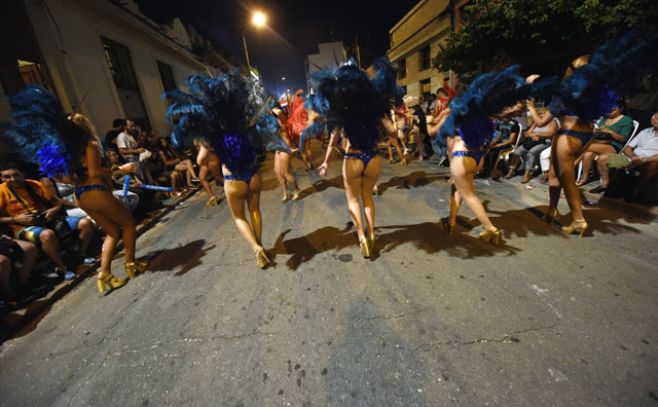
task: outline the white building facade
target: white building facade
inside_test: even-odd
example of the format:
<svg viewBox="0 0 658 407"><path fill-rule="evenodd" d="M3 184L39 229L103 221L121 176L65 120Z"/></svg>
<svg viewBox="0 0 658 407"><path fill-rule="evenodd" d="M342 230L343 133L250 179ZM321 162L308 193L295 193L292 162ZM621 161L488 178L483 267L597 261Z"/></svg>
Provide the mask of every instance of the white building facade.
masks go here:
<svg viewBox="0 0 658 407"><path fill-rule="evenodd" d="M16 14L23 14L22 28L32 31L24 36L34 43L29 48L18 44L13 49L13 63L18 64L22 83L39 83L51 88L67 111L77 111L89 116L101 136L111 128L113 119L127 117L136 119L160 135L167 135L169 130L165 115L168 103L160 97L165 90L184 89L185 80L189 75L205 71L206 67L192 54L190 40L183 24L177 19L170 25L160 26L142 14L132 0L8 0L14 3ZM0 70L0 78L9 82L11 86L3 86L5 92L11 94L17 87L16 79L7 73L12 60L3 59L4 69Z"/></svg>
<svg viewBox="0 0 658 407"><path fill-rule="evenodd" d="M331 42L327 43L322 43L318 44L319 53L308 55L305 60L305 66L307 85L307 92L311 92L312 87L310 81L312 73L325 69L335 69L341 64L345 62L346 58L345 48L343 42Z"/></svg>

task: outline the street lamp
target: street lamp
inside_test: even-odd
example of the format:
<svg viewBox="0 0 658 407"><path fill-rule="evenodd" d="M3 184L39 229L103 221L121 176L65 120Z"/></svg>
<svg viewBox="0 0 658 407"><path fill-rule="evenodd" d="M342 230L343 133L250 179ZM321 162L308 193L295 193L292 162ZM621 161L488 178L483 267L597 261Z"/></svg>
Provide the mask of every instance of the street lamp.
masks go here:
<svg viewBox="0 0 658 407"><path fill-rule="evenodd" d="M256 11L252 14L251 23L255 28L260 29L266 26L267 22L267 15L261 11ZM249 72L251 75L251 68L248 51L246 39L246 28L242 33L243 46L245 55L245 60Z"/></svg>

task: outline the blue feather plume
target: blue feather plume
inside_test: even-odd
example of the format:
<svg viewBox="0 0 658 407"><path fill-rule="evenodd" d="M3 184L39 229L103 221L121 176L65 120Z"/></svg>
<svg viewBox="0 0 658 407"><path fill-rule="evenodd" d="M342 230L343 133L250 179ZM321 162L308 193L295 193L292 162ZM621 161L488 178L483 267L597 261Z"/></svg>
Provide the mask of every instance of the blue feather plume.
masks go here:
<svg viewBox="0 0 658 407"><path fill-rule="evenodd" d="M35 162L48 177L64 176L83 177L85 171L81 161L90 138L83 130L66 118L60 102L48 91L42 87L30 84L26 89L16 94L10 98L11 114L15 124L15 130L8 130L8 134L13 140L25 161Z"/></svg>
<svg viewBox="0 0 658 407"><path fill-rule="evenodd" d="M589 63L578 69L570 76L563 80L559 93L560 102L551 107L551 111L557 115L567 112L578 116L584 120L592 120L609 113L611 104L610 93L612 90L622 96L629 96L641 82L647 74L655 71L658 67L658 33L642 33L635 31L630 31L619 38L612 40L598 48L592 55Z"/></svg>
<svg viewBox="0 0 658 407"><path fill-rule="evenodd" d="M189 146L194 138L204 138L215 150L224 164L233 172L241 172L253 169L264 151L289 150L279 133L279 128L275 118L270 113L269 100L260 82L250 77L242 77L237 70L214 77L195 75L187 79L188 94L177 90L166 93L162 96L172 102L167 112L167 119L175 124L170 138L175 147Z"/></svg>
<svg viewBox="0 0 658 407"><path fill-rule="evenodd" d="M323 117L329 127L339 127L344 129L351 146L358 150L369 151L376 147L376 143L380 136L379 129L379 120L388 114L392 106L393 98L399 97L402 93L395 83L395 71L387 59L376 60L374 65L375 73L372 79L352 61L345 64L334 70L323 70L313 74L311 80L316 93L307 98L305 106L313 110Z"/></svg>
<svg viewBox="0 0 658 407"><path fill-rule="evenodd" d="M514 105L518 102L527 99L530 95L532 87L525 84L525 79L518 74L518 66L512 66L500 72L490 72L482 74L475 78L465 92L450 103L450 115L441 128L440 137L450 137L459 134L469 149L479 149L491 139L494 131L494 126L490 117L498 114L506 108Z"/></svg>

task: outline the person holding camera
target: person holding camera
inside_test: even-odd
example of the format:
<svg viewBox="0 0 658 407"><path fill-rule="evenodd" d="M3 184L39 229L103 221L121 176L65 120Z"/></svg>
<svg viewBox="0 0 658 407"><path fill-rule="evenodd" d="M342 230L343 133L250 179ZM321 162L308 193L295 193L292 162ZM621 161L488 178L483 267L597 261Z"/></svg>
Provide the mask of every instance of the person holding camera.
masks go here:
<svg viewBox="0 0 658 407"><path fill-rule="evenodd" d="M0 186L0 222L11 226L15 238L33 243L42 249L55 265L55 271L67 280L75 279L75 275L65 264L60 256L60 249L59 240L70 237L73 232L77 232L79 241L79 255L84 254L93 235L93 223L88 219L79 217L63 216L61 203L55 200L44 186L38 181L26 179L22 171L16 163L7 163L0 168L0 177L3 182Z"/></svg>

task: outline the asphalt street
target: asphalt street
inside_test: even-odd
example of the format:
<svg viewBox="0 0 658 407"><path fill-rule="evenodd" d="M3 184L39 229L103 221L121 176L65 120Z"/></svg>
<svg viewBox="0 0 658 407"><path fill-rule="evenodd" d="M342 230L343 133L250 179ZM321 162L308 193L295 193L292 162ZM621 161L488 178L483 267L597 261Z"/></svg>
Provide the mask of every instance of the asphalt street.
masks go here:
<svg viewBox="0 0 658 407"><path fill-rule="evenodd" d="M333 161L326 179L302 170L301 161L295 162L305 196L301 201L282 203L269 160L265 166L263 195L264 243L276 265L264 271L257 268L254 255L235 229L226 202L208 209L202 192L191 198L138 240L138 256L151 259L151 270L104 298L97 295L93 278L86 280L0 349L0 406L167 406L555 406L658 406L658 312L657 223L649 216L630 216L617 209L592 207L585 212L593 230L583 238L563 235L557 226L550 226L540 220L548 195L539 189L526 190L516 182L477 181L476 187L495 224L504 229L505 244L496 246L478 240L480 226L465 206L454 236L444 234L439 219L448 215L446 174L427 162L413 162L407 167L384 164L377 204L376 257L363 260L347 213L338 159ZM115 274L122 275L123 259L115 261Z"/></svg>

